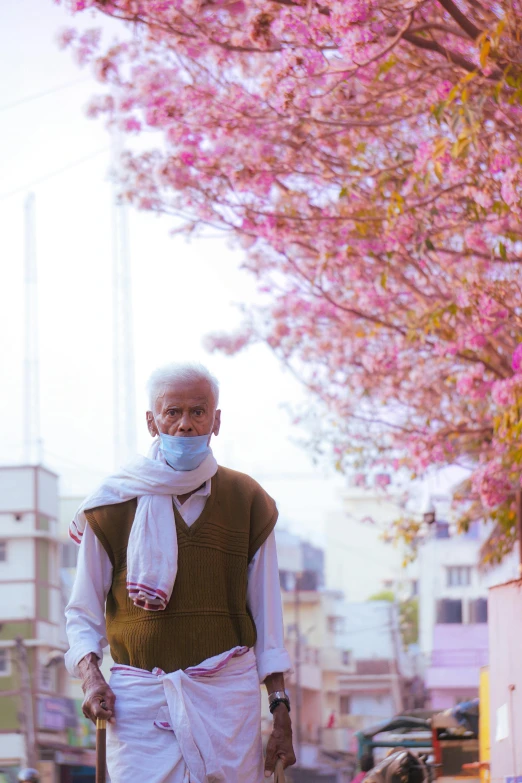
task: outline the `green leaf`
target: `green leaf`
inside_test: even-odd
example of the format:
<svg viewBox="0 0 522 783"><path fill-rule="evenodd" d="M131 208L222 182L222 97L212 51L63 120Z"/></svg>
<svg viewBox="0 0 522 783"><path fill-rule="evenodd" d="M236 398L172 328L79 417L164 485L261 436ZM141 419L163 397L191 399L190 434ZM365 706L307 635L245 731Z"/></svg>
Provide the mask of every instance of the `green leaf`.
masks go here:
<svg viewBox="0 0 522 783"><path fill-rule="evenodd" d="M346 186L344 186L339 193L339 198L342 198L347 196L348 195L348 191Z"/></svg>
<svg viewBox="0 0 522 783"><path fill-rule="evenodd" d="M502 260L506 261L507 259L507 255L506 246L501 241L499 244L499 253Z"/></svg>
<svg viewBox="0 0 522 783"><path fill-rule="evenodd" d="M431 239L427 238L425 241L425 245L427 249L431 251L435 250L435 247Z"/></svg>

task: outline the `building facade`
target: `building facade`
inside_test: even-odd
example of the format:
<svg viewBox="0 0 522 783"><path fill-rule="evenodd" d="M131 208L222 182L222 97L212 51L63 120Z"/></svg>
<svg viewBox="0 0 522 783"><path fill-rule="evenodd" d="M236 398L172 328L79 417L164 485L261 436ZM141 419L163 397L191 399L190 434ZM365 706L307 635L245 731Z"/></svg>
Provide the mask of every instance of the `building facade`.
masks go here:
<svg viewBox="0 0 522 783"><path fill-rule="evenodd" d="M403 566L404 553L400 549L385 542L383 534L390 528L391 523L404 515L404 495L389 485L386 473L369 476L361 474L352 479L351 486L347 486L342 493L342 511L329 515L326 521L326 562L327 586L341 591L349 602L363 602L383 589L391 589L400 597L408 597L414 591L417 577L417 568L415 564L405 570Z"/></svg>
<svg viewBox="0 0 522 783"><path fill-rule="evenodd" d="M63 654L67 648L64 624L65 599L60 574L60 540L58 528L58 476L41 466L0 467L0 768L6 778L13 777L17 768L24 765L38 766L46 783L68 783L75 779L79 782L83 778L73 775L74 770L81 771L92 761L92 740L78 704L69 694L69 679L63 663Z"/></svg>
<svg viewBox="0 0 522 783"><path fill-rule="evenodd" d="M297 536L290 536L283 531L277 533L286 645L292 659L292 673L286 678L293 705L294 736L299 756L299 768L290 774L296 781L310 779L299 775L316 774L318 779L348 780L355 763L356 732L400 712L403 705L404 684L411 670L401 642L397 604L389 601L346 602L342 592L321 587L321 573L311 576L309 568L295 574L291 569L304 567L303 544ZM264 730L269 731L270 723L268 713ZM315 555L311 562L321 563L321 559Z"/></svg>
<svg viewBox="0 0 522 783"><path fill-rule="evenodd" d="M513 559L508 556L501 568L485 570L480 568L480 548L487 534L486 526L476 523L467 534L456 534L452 525L442 519L435 519L428 536L419 551L419 592L420 644L425 663L425 680L433 709L446 709L461 701L478 697L480 669L488 663L488 588L508 576L514 569Z"/></svg>

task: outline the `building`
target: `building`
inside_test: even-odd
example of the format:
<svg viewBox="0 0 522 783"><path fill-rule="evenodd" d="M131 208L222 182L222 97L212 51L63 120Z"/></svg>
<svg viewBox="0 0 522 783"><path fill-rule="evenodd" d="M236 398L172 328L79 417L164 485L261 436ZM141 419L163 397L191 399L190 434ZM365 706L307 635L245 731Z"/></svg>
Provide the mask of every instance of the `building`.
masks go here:
<svg viewBox="0 0 522 783"><path fill-rule="evenodd" d="M391 589L400 597L408 597L416 590L417 568L415 563L407 569L403 568L404 555L401 549L384 542L383 533L389 530L391 523L404 515L404 495L391 485L387 474L368 475L360 474L352 479L351 485L342 491L343 511L328 515L326 523L326 561L327 587L341 591L349 602L363 602L384 589Z"/></svg>
<svg viewBox="0 0 522 783"><path fill-rule="evenodd" d="M301 590L316 590L324 585L324 551L284 529L276 528L276 535L279 571L281 589L290 590L294 588L296 575L299 574L299 582Z"/></svg>
<svg viewBox="0 0 522 783"><path fill-rule="evenodd" d="M411 674L411 666L402 646L397 605L389 601L346 602L341 591L321 587L321 568L293 572L304 567L303 542L297 537L282 531L277 533L286 645L293 661L293 671L286 679L292 700L294 733L300 763L298 770L289 773L294 781L309 780L305 773L315 774L318 780L341 780L344 774L348 779L354 764L357 731L400 712L403 706L405 681ZM316 554L313 559L316 564L322 561ZM266 732L271 727L267 714Z"/></svg>
<svg viewBox="0 0 522 783"><path fill-rule="evenodd" d="M344 620L341 594L335 591L300 589L297 582L298 589L282 591L283 612L285 629L285 643L292 660L292 671L285 679L293 706L294 742L299 761L299 769L292 774L291 780L309 780L304 776L307 769L317 775L317 780L348 781L355 764L349 736L333 733L328 728L330 716L339 712L339 674L352 672L354 668L350 651L341 649L341 642Z"/></svg>
<svg viewBox="0 0 522 783"><path fill-rule="evenodd" d="M48 783L68 783L82 780L81 776L74 776L74 770L83 772L86 765L93 763L92 751L86 750L92 743L78 703L68 696L69 680L63 662L63 654L67 647L63 620L64 598L60 576L60 542L58 532L58 476L42 466L14 466L0 468L0 766L11 776L20 765L38 765Z"/></svg>
<svg viewBox="0 0 522 783"><path fill-rule="evenodd" d="M345 631L342 637L343 646L349 650L354 663L354 672L343 674L339 681L342 713L356 716L360 727L364 728L401 712L403 707L403 679L411 674L411 667L404 651L400 634L398 605L389 601L370 601L359 603L347 603L345 607Z"/></svg>
<svg viewBox="0 0 522 783"><path fill-rule="evenodd" d="M452 524L444 520L437 511L430 533L419 549L419 575L420 645L425 663L425 680L433 709L446 709L461 701L478 697L480 668L489 662L487 588L509 577L515 568L512 558L507 558L501 568L485 571L479 567L481 545L488 533L486 525L475 523L466 534L457 534Z"/></svg>

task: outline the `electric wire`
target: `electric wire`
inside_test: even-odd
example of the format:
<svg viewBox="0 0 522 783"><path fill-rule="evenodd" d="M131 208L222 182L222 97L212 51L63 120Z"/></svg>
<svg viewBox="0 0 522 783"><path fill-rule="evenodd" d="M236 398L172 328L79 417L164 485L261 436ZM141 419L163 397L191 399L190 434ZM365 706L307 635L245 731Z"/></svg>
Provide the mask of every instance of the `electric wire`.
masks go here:
<svg viewBox="0 0 522 783"><path fill-rule="evenodd" d="M16 188L6 193L0 195L0 201L2 201L12 197L20 193L26 192L36 186L75 167L84 163L101 154L110 150L110 146L105 146L81 158L71 162L60 168L46 174L30 182Z"/></svg>
<svg viewBox="0 0 522 783"><path fill-rule="evenodd" d="M64 84L56 86L40 93L26 96L8 104L0 106L0 113L17 107L24 104L53 94L60 91L77 85L81 83L85 83L92 80L88 77L83 77Z"/></svg>

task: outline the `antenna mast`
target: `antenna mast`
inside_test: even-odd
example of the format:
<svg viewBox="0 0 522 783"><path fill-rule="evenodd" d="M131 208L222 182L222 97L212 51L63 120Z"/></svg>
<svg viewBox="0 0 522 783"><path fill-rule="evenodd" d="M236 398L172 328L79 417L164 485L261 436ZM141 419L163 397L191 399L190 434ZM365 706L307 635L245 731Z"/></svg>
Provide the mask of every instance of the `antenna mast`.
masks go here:
<svg viewBox="0 0 522 783"><path fill-rule="evenodd" d="M112 216L113 230L113 355L114 457L116 469L135 455L137 449L136 426L136 411L132 305L131 269L129 247L128 207L118 199L117 181L113 186L113 212ZM113 167L116 180L121 171L121 155L122 151L120 135L116 132L113 143Z"/></svg>
<svg viewBox="0 0 522 783"><path fill-rule="evenodd" d="M28 464L42 464L42 443L40 429L39 358L38 335L38 298L37 277L35 215L35 193L29 193L24 203L25 217L25 329L24 384L24 461Z"/></svg>

